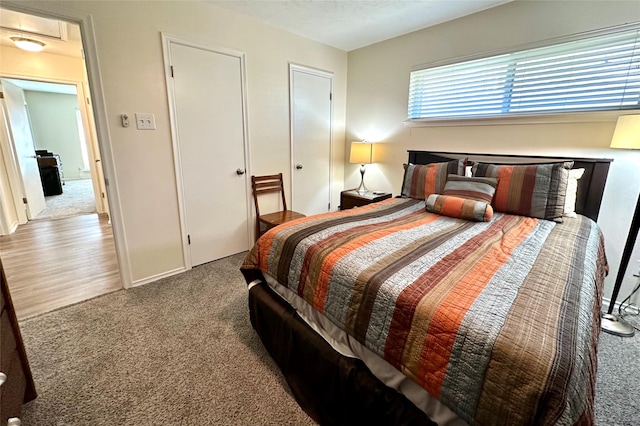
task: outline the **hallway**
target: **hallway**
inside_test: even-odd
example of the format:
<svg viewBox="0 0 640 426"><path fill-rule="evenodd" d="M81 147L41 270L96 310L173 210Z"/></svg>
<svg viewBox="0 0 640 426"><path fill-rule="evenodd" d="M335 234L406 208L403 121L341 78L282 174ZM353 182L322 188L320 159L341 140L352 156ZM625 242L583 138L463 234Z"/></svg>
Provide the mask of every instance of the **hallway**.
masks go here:
<svg viewBox="0 0 640 426"><path fill-rule="evenodd" d="M85 214L50 220L36 220L20 226L14 234L0 237L0 258L3 264L18 319L23 319L82 301L120 289L121 284L112 232L107 215Z"/></svg>

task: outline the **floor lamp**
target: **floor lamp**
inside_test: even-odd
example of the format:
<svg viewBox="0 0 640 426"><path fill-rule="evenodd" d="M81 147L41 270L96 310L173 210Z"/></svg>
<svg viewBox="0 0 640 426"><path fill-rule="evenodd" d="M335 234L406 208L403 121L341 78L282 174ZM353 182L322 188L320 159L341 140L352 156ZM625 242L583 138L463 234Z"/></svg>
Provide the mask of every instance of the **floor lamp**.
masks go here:
<svg viewBox="0 0 640 426"><path fill-rule="evenodd" d="M640 196L639 194L629 232L625 245L622 256L607 314L603 315L602 320L602 329L606 332L623 337L632 337L635 332L634 327L623 319L612 313L619 293L638 234L640 227ZM640 149L640 115L619 116L611 144L611 148L627 149Z"/></svg>

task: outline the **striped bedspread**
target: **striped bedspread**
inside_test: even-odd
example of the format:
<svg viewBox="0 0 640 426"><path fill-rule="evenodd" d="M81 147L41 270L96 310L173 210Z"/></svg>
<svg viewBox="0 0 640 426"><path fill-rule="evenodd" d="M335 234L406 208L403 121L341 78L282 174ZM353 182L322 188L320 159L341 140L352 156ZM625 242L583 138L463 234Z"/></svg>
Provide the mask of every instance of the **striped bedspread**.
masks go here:
<svg viewBox="0 0 640 426"><path fill-rule="evenodd" d="M594 222L581 216L560 223L498 213L488 222L474 222L426 213L424 201L409 199L392 199L360 208L304 218L284 224L264 234L249 253L241 269L247 278L265 272L292 290L344 330L419 384L472 425L517 425L594 424L593 404L600 303L607 265L600 230Z"/></svg>

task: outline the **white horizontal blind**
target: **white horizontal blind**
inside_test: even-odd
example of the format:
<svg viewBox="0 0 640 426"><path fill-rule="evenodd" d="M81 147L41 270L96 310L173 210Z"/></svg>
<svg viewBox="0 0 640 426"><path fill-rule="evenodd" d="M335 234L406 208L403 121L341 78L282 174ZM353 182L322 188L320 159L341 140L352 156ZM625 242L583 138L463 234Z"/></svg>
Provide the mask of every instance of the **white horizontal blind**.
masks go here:
<svg viewBox="0 0 640 426"><path fill-rule="evenodd" d="M525 114L571 112L640 108L640 28L617 33L506 54L411 72L409 92L408 120L486 117Z"/></svg>

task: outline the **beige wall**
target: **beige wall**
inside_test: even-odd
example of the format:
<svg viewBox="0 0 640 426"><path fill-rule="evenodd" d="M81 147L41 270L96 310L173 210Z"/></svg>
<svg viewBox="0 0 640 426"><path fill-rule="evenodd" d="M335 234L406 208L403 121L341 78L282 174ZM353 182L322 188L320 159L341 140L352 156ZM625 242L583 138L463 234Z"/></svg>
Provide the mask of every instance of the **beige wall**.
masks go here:
<svg viewBox="0 0 640 426"><path fill-rule="evenodd" d="M92 15L110 136L110 140L101 143L110 143L118 186L121 215L132 282L144 281L184 267L183 262L167 97L163 66L161 32L205 45L220 46L246 52L248 116L251 174L260 174L281 171L286 175L286 187L290 187L290 159L288 69L289 62L317 68L335 73L334 86L334 202L336 206L343 180L344 124L346 97L347 53L268 26L254 19L245 17L202 2L190 1L142 1L28 2L15 3L21 7L71 16ZM143 132L120 126L120 113L146 112L155 114L157 130Z"/></svg>
<svg viewBox="0 0 640 426"><path fill-rule="evenodd" d="M591 115L583 122L547 124L511 124L483 126L481 120L470 126L430 127L406 127L404 123L407 113L408 80L411 69L416 65L462 57L636 21L640 21L640 8L637 1L516 1L499 7L350 52L349 57L346 141L363 139L381 143L376 151L380 163L367 167L366 180L369 189L380 189L399 193L402 177L402 164L407 159L406 149L421 149L463 152L511 153L588 156L614 158L607 185L599 223L605 235L607 253L611 269L606 285L605 298L610 295L624 243L640 186L640 153L617 151L608 148L615 125L616 116ZM626 296L635 283L631 272L639 269L640 250L636 249L621 295ZM345 187L356 187L359 181L358 166L346 163L345 168Z"/></svg>
<svg viewBox="0 0 640 426"><path fill-rule="evenodd" d="M82 59L64 56L42 52L35 54L31 52L27 52L17 48L1 45L0 48L0 75L7 77L14 77L27 76L33 79L56 80L64 82L76 82L85 81Z"/></svg>
<svg viewBox="0 0 640 426"><path fill-rule="evenodd" d="M65 180L85 179L86 175L77 122L76 111L78 111L78 102L76 94L64 94L25 90L25 98L28 106L32 130L36 149L49 151L59 155Z"/></svg>

